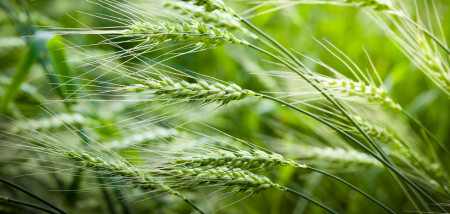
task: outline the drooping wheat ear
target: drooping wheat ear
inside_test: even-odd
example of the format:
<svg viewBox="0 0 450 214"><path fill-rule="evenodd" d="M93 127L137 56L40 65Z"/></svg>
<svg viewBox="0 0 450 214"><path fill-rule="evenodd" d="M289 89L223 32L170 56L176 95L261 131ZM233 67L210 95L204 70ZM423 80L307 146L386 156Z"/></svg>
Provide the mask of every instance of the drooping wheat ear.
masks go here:
<svg viewBox="0 0 450 214"><path fill-rule="evenodd" d="M235 13L231 8L227 7L223 1L221 0L180 0L183 1L188 2L195 5L199 6L203 6L206 11L210 12L216 10L217 10L228 13L232 15L235 15Z"/></svg>
<svg viewBox="0 0 450 214"><path fill-rule="evenodd" d="M365 84L361 82L356 82L346 79L343 80L339 79L333 79L328 78L324 79L320 79L320 84L326 89L332 91L338 92L350 97L357 96L362 98L366 98L369 103L375 103L392 108L399 111L403 111L402 110L401 106L392 100L388 95L387 91L382 87L377 87Z"/></svg>
<svg viewBox="0 0 450 214"><path fill-rule="evenodd" d="M178 11L185 15L192 16L216 27L220 27L230 31L238 30L250 36L255 37L255 35L251 34L247 29L243 27L238 19L230 14L219 10L215 10L210 12L206 11L203 7L198 6L188 3L174 0L170 0L165 2L164 6Z"/></svg>
<svg viewBox="0 0 450 214"><path fill-rule="evenodd" d="M249 44L247 41L236 38L233 34L225 30L219 29L215 27L199 21L193 21L190 23L178 23L162 22L158 24L153 24L149 22L136 22L128 27L130 28L121 32L124 34L133 35L133 34L146 36L147 38L157 42L163 42L172 40L185 42L189 41L194 42L198 42L198 45L215 46L221 46L228 43L237 44L248 46Z"/></svg>
<svg viewBox="0 0 450 214"><path fill-rule="evenodd" d="M300 148L301 154L299 158L303 158L305 157L312 158L315 160L320 160L331 161L344 164L352 165L360 165L382 167L383 165L372 157L364 153L355 150L339 148L326 147L322 147L302 146Z"/></svg>
<svg viewBox="0 0 450 214"><path fill-rule="evenodd" d="M271 180L264 176L255 174L251 172L246 170L236 169L230 169L226 167L208 168L203 167L199 168L188 168L186 169L182 168L178 169L170 170L170 174L187 181L186 183L193 186L204 185L217 185L234 187L234 192L244 192L254 194L266 190L270 188L275 188L283 190L286 190L279 185L272 182Z"/></svg>
<svg viewBox="0 0 450 214"><path fill-rule="evenodd" d="M196 100L203 100L206 102L211 102L216 101L225 104L234 100L240 100L252 96L256 96L254 91L244 89L233 83L226 85L219 83L210 84L202 80L198 80L197 83L190 83L183 80L179 81L175 81L169 78L165 77L161 80L151 79L143 84L138 84L121 88L125 91L132 92L150 91L155 94L166 96L173 98L187 100L191 101Z"/></svg>
<svg viewBox="0 0 450 214"><path fill-rule="evenodd" d="M392 7L392 3L389 1L391 0L344 0L348 3L352 3L362 7L372 7L374 10L379 11L389 11L393 10Z"/></svg>
<svg viewBox="0 0 450 214"><path fill-rule="evenodd" d="M146 190L157 190L166 192L174 195L178 195L180 194L173 190L168 186L162 183L155 178L151 176L148 172L143 172L136 168L132 167L128 164L122 161L118 160L106 160L99 156L95 156L95 157L88 153L80 151L62 151L62 154L67 158L75 161L79 163L83 164L83 166L91 169L97 172L102 172L117 177L121 180L125 181L134 186Z"/></svg>
<svg viewBox="0 0 450 214"><path fill-rule="evenodd" d="M48 130L55 129L63 127L67 124L73 125L77 125L82 124L88 122L93 122L93 121L78 113L63 113L50 118L46 118L34 120L30 120L11 127L9 131L14 133L18 133L22 131L31 130Z"/></svg>
<svg viewBox="0 0 450 214"><path fill-rule="evenodd" d="M146 143L151 141L160 140L163 138L170 137L176 135L178 132L174 129L170 129L159 127L152 127L151 130L143 132L144 133L139 133L128 136L121 140L116 140L108 142L109 143L102 144L103 147L107 149L118 150L122 150L127 148L131 148L134 146L138 146Z"/></svg>
<svg viewBox="0 0 450 214"><path fill-rule="evenodd" d="M251 169L264 171L268 171L276 167L281 166L291 166L296 167L307 168L307 166L302 164L296 164L293 160L287 159L280 155L275 153L269 154L265 152L260 150L256 150L249 152L243 150L236 152L232 152L223 150L219 152L212 152L212 154L208 154L203 156L183 157L173 161L175 164L179 164L185 167L195 167L193 168L202 167L218 167L222 166L226 167L230 169L237 168L245 170L251 170Z"/></svg>

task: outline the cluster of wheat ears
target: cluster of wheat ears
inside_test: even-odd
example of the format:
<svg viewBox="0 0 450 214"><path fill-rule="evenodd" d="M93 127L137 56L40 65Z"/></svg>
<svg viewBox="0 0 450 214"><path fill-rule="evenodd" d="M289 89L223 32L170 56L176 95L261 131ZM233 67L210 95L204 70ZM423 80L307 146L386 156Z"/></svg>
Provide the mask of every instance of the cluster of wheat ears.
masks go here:
<svg viewBox="0 0 450 214"><path fill-rule="evenodd" d="M26 183L20 186L0 173L0 181L10 189L21 191L37 200L32 203L0 193L0 209L9 204L18 205L21 211L39 210L50 213L76 212L78 206L73 205L85 191L102 192L91 197L104 197L108 213L117 213L120 206L126 214L134 203L149 203L152 210L170 210L171 204L183 207L171 212L225 212L240 201L234 197L261 195L271 189L295 195L296 200L306 200L314 207L309 212L328 213L352 212L339 205L339 200L332 197L317 199L307 184L285 174L316 174L332 180L331 185L353 192L365 201L368 212L398 213L407 211L437 213L449 212L450 188L448 143L443 142L418 119L392 98L377 74L376 67L362 69L329 42L315 41L341 61L349 71L340 71L320 61L286 48L264 31L251 23L244 15L271 12L302 4L328 4L351 7L365 11L415 66L425 74L448 101L450 94L449 50L444 39L417 15L411 15L412 4L394 0L329 0L319 1L299 0L246 2L256 6L245 12L239 12L221 0L174 0L134 2L118 0L96 0L92 2L109 14L80 12L86 16L116 25L75 28L46 27L44 31L24 27L22 18L13 13L7 1L0 4L24 38L1 38L0 49L29 47L12 77L0 76L1 94L0 113L3 113L0 134L1 161L8 170L10 166L32 167L29 177L44 175L57 182L55 194L65 195L63 200L26 189L38 184ZM261 87L244 86L176 66L177 58L211 51L222 46L231 46L239 50L248 50L256 57L248 56L248 61L232 72L256 72L254 81L268 83ZM276 106L309 127L298 131L272 118L271 125L280 128L265 132L251 134L243 140L214 127L209 122L235 116L237 109L248 109L245 113L265 106ZM386 177L396 184L399 192L379 194L337 174L346 170L387 172ZM23 83L30 72L34 60L43 67L54 95L43 95L31 84ZM41 117L28 118L16 110L15 97L24 97L40 107ZM260 69L261 58L275 70L264 73L247 69ZM97 44L78 44L77 37L97 37ZM405 197L406 202L396 205L388 202L390 197ZM424 2L431 12L436 7L434 1ZM384 180L373 179L374 185L383 186ZM318 67L325 69L327 75L315 71ZM276 200L276 194L268 194L268 200ZM231 197L234 202L227 204L221 201ZM269 84L279 77L282 84ZM239 7L244 1L229 2ZM29 174L23 169L15 173ZM284 212L295 212L287 207ZM225 122L229 128L235 125Z"/></svg>

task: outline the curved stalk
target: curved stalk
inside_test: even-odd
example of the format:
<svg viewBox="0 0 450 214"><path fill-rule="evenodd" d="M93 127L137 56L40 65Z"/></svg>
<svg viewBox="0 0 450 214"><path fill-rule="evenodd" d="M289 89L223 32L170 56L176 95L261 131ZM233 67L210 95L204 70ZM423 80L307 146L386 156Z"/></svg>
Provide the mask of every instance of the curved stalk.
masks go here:
<svg viewBox="0 0 450 214"><path fill-rule="evenodd" d="M62 214L67 214L66 212L56 206L44 199L40 197L28 190L15 184L8 181L0 177L0 182L2 182L24 193L32 197L46 205L52 208Z"/></svg>
<svg viewBox="0 0 450 214"><path fill-rule="evenodd" d="M285 187L281 187L282 189L299 196L320 207L330 213L334 214L338 214L337 212L331 209L319 202L301 193L290 188Z"/></svg>
<svg viewBox="0 0 450 214"><path fill-rule="evenodd" d="M185 202L186 202L197 211L201 214L205 214L205 212L204 212L198 207L188 199L184 197L183 198Z"/></svg>
<svg viewBox="0 0 450 214"><path fill-rule="evenodd" d="M0 200L11 203L21 205L27 207L33 208L39 210L52 214L57 214L57 212L55 212L44 207L42 207L38 205L31 203L15 199L9 198L10 197L0 196Z"/></svg>
<svg viewBox="0 0 450 214"><path fill-rule="evenodd" d="M341 182L342 183L346 184L348 186L366 197L381 207L389 213L394 214L396 213L390 209L380 202L363 191L346 181L336 176L321 170L309 166L305 169L308 169L312 171L317 172L321 174L325 175Z"/></svg>

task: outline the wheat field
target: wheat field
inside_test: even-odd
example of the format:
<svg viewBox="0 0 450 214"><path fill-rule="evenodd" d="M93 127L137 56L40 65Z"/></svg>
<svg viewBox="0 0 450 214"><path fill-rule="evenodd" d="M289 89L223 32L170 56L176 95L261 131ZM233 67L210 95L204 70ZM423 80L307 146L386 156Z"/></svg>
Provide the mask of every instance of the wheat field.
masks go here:
<svg viewBox="0 0 450 214"><path fill-rule="evenodd" d="M450 213L450 50L448 45L450 30L450 3L444 0L105 0L1 0L0 9L0 213L109 213L113 214L168 213Z"/></svg>

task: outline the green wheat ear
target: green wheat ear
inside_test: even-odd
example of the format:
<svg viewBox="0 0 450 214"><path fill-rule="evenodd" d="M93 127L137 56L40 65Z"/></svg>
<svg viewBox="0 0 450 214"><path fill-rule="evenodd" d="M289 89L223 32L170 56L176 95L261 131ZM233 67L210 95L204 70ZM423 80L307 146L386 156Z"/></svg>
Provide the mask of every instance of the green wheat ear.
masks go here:
<svg viewBox="0 0 450 214"><path fill-rule="evenodd" d="M394 109L401 112L403 108L399 104L393 101L388 95L387 91L382 87L378 87L370 85L367 85L361 82L355 82L350 80L330 79L325 79L320 82L322 86L328 90L338 92L344 94L349 97L359 97L367 99L367 103L374 103Z"/></svg>
<svg viewBox="0 0 450 214"><path fill-rule="evenodd" d="M130 28L121 32L124 34L131 35L139 35L146 36L150 40L160 43L168 41L195 42L199 45L214 46L221 46L228 43L237 44L248 46L249 44L247 41L236 38L233 34L225 30L223 30L199 21L193 21L190 23L179 23L161 22L158 24L153 24L149 22L136 22L128 27Z"/></svg>
<svg viewBox="0 0 450 214"><path fill-rule="evenodd" d="M307 166L302 164L296 164L293 160L287 159L282 156L278 154L274 153L269 154L265 152L260 150L256 150L249 152L242 150L235 152L227 151L223 150L219 152L212 152L212 154L203 155L190 157L186 157L180 158L172 162L181 165L185 167L219 167L223 166L231 169L236 168L247 170L255 170L268 171L275 168L279 166L291 166L296 167L307 168Z"/></svg>
<svg viewBox="0 0 450 214"><path fill-rule="evenodd" d="M170 78L165 77L161 80L151 79L143 84L139 84L123 87L122 90L129 92L140 92L147 91L155 94L170 97L168 98L187 100L189 101L202 100L206 102L212 102L216 101L220 103L225 104L235 100L240 100L249 97L256 96L256 93L250 90L243 89L237 85L233 83L226 85L217 82L210 84L202 80L197 80L197 83L190 83L184 80L178 81L173 80Z"/></svg>
<svg viewBox="0 0 450 214"><path fill-rule="evenodd" d="M218 167L214 168L202 167L197 168L182 168L170 170L166 171L171 175L174 175L182 179L186 180L185 183L194 186L203 185L207 184L212 185L210 184L234 187L234 192L244 192L254 194L261 192L270 188L275 188L279 189L284 190L281 186L272 182L271 180L264 176L256 174L246 170L238 169L230 169L226 167Z"/></svg>

